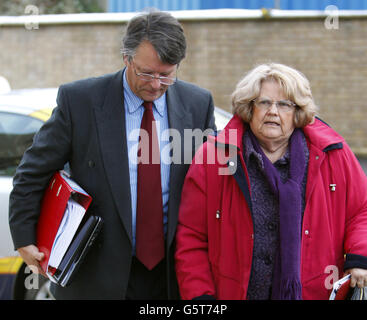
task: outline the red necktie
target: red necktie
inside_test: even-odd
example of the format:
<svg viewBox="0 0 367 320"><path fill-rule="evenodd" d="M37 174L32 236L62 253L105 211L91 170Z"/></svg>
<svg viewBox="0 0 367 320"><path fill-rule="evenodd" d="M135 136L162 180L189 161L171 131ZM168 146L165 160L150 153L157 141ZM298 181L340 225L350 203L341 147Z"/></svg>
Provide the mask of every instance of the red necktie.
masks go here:
<svg viewBox="0 0 367 320"><path fill-rule="evenodd" d="M164 257L163 213L160 162L160 154L156 127L152 108L154 103L150 102L144 102L145 109L141 124L140 135L141 139L139 144L138 157L137 199L136 234L136 257L150 270L158 264Z"/></svg>

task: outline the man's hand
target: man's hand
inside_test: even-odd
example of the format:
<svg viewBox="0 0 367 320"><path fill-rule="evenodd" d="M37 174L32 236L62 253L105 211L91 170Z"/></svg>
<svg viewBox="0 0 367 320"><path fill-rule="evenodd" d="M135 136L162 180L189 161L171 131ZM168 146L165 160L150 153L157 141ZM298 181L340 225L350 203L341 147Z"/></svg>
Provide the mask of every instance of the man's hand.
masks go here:
<svg viewBox="0 0 367 320"><path fill-rule="evenodd" d="M360 288L367 286L367 270L365 269L357 268L354 268L346 270L345 275L350 274L351 274L351 281L350 285L351 287L355 287L356 285Z"/></svg>
<svg viewBox="0 0 367 320"><path fill-rule="evenodd" d="M26 263L33 273L38 274L40 274L46 277L48 277L47 276L40 266L40 263L44 257L44 253L40 252L36 246L34 245L29 245L18 249L19 254L20 254L24 261Z"/></svg>

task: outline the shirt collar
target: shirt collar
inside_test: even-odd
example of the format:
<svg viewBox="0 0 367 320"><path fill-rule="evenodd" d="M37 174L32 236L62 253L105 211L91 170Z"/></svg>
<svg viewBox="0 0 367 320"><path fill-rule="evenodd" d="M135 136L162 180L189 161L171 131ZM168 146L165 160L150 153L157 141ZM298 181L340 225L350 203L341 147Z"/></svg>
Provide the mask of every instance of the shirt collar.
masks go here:
<svg viewBox="0 0 367 320"><path fill-rule="evenodd" d="M136 112L142 105L144 101L139 97L135 95L129 86L126 76L126 68L123 75L123 84L125 101L128 100L129 102L127 105L127 109L130 114ZM154 104L155 108L161 117L165 116L164 115L166 102L166 93L163 94L163 95L154 101Z"/></svg>

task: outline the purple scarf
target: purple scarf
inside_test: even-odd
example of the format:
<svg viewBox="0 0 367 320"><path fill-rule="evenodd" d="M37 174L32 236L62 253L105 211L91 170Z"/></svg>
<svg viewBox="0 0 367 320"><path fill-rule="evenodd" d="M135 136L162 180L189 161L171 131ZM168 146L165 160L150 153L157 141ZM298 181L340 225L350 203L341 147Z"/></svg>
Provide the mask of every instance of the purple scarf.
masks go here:
<svg viewBox="0 0 367 320"><path fill-rule="evenodd" d="M288 180L283 183L277 170L265 155L260 146L257 139L249 129L249 132L254 148L262 156L265 174L271 189L275 196L278 196L279 201L280 237L280 250L276 259L275 264L272 288L272 299L279 300L302 300L302 288L300 278L301 238L302 202L302 182L306 167L306 163L303 148L303 132L299 129L295 129L290 138L289 148L290 160L289 176Z"/></svg>

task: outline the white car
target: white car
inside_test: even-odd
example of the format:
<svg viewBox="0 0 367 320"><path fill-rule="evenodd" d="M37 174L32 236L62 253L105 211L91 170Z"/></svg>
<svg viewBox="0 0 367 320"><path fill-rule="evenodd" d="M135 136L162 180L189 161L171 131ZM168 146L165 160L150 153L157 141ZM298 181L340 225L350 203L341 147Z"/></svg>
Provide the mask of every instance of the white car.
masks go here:
<svg viewBox="0 0 367 320"><path fill-rule="evenodd" d="M14 250L8 223L8 217L9 195L12 188L12 178L25 150L31 145L34 135L50 116L52 111L56 104L57 89L51 88L46 89L28 89L11 91L0 94L0 299L8 299L15 297L21 299L25 297L24 282L26 276L25 267L22 260ZM43 290L33 291L26 292L28 296L38 294Z"/></svg>
<svg viewBox="0 0 367 320"><path fill-rule="evenodd" d="M22 260L14 249L10 233L8 221L8 217L9 195L12 189L12 178L24 152L31 144L34 135L42 125L50 116L54 107L56 106L56 97L58 88L48 88L46 89L31 89L15 90L4 93L0 93L0 299L23 299L27 298L46 299L50 297L48 289L49 285L48 281L43 281L38 290L24 290L24 284L25 278L30 274L26 272L25 265ZM231 117L231 114L221 109L216 107L215 112L216 123L218 130L223 129L226 124Z"/></svg>

